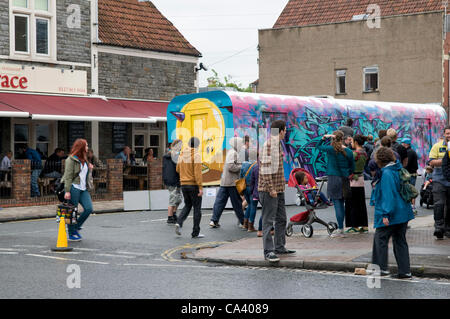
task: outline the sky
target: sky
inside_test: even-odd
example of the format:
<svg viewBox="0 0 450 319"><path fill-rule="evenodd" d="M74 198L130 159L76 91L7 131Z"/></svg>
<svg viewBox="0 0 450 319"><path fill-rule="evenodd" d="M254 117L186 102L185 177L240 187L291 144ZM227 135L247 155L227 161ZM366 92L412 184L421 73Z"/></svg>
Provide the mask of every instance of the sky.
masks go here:
<svg viewBox="0 0 450 319"><path fill-rule="evenodd" d="M258 30L272 27L289 0L272 0L268 1L252 0L152 0L153 3L163 15L171 21L174 25L195 48L202 53L202 57L199 61L206 65L208 71L201 70L199 74L199 81L200 87L207 86L207 78L213 76L213 69L218 73L221 80L226 76L231 77L232 81L245 87L258 79L258 53L257 49L258 43Z"/></svg>

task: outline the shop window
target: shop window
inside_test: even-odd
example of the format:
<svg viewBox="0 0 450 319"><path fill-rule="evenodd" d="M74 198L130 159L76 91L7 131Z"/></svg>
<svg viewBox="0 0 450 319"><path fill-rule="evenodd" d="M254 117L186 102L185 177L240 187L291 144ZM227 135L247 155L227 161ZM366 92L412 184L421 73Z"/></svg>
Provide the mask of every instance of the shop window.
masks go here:
<svg viewBox="0 0 450 319"><path fill-rule="evenodd" d="M56 0L10 0L10 17L13 24L11 27L11 39L13 39L11 47L11 55L19 58L30 59L56 59L52 54L52 48L55 49L56 43Z"/></svg>
<svg viewBox="0 0 450 319"><path fill-rule="evenodd" d="M18 159L22 158L20 152L19 153L19 148L21 144L28 144L29 140L29 126L25 124L15 124L14 127L14 154L16 159Z"/></svg>
<svg viewBox="0 0 450 319"><path fill-rule="evenodd" d="M43 159L47 159L49 155L50 132L50 126L47 124L37 124L36 127L36 139L35 146L36 144L36 149Z"/></svg>
<svg viewBox="0 0 450 319"><path fill-rule="evenodd" d="M138 158L143 158L144 154L145 144L145 136L142 134L138 134L134 135L134 145L135 157Z"/></svg>
<svg viewBox="0 0 450 319"><path fill-rule="evenodd" d="M378 91L379 83L379 70L378 66L374 66L372 67L368 67L364 68L364 92L373 92Z"/></svg>
<svg viewBox="0 0 450 319"><path fill-rule="evenodd" d="M153 154L156 159L159 155L160 139L160 135L150 135L150 148L153 149Z"/></svg>

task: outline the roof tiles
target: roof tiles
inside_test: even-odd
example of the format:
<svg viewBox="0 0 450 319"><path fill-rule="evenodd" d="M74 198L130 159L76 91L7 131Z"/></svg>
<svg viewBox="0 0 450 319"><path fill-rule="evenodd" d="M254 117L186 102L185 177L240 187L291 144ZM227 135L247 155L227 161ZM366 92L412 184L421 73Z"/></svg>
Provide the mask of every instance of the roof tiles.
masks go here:
<svg viewBox="0 0 450 319"><path fill-rule="evenodd" d="M159 10L155 7L151 1L141 2L137 0L98 0L99 37L102 44L171 53L181 54L193 56L201 56L200 52L193 47L167 18L163 16Z"/></svg>
<svg viewBox="0 0 450 319"><path fill-rule="evenodd" d="M302 26L351 21L353 16L367 13L367 9L370 4L377 4L381 10L381 16L389 16L410 14L443 10L443 0L346 0L290 0L276 22L273 28L278 28Z"/></svg>

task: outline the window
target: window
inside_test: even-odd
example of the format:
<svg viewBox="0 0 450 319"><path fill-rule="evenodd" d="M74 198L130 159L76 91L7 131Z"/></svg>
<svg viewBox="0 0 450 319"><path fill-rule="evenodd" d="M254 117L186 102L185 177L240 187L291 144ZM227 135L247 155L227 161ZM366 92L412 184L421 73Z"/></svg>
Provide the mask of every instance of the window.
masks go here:
<svg viewBox="0 0 450 319"><path fill-rule="evenodd" d="M36 149L41 156L42 159L46 159L49 155L50 132L50 125L48 124L35 124L35 135L36 139L35 141Z"/></svg>
<svg viewBox="0 0 450 319"><path fill-rule="evenodd" d="M52 60L56 59L56 0L10 0L10 14L11 20L10 25L11 47L10 56L27 60L43 59L46 60Z"/></svg>
<svg viewBox="0 0 450 319"><path fill-rule="evenodd" d="M336 94L346 94L346 70L336 70Z"/></svg>
<svg viewBox="0 0 450 319"><path fill-rule="evenodd" d="M29 37L28 16L19 15L15 15L14 17L15 29L15 48L17 52L23 52L28 53L29 51Z"/></svg>
<svg viewBox="0 0 450 319"><path fill-rule="evenodd" d="M146 152L147 148L152 148L154 157L160 158L164 155L165 149L165 145L167 138L165 134L165 124L161 122L161 129L155 129L150 125L154 123L133 123L133 137L132 141L133 143L132 148L135 152L136 159L141 160Z"/></svg>
<svg viewBox="0 0 450 319"><path fill-rule="evenodd" d="M378 73L379 75L379 70L378 66L374 66L372 67L368 67L364 68L364 92L373 92L378 91L379 83L379 78Z"/></svg>
<svg viewBox="0 0 450 319"><path fill-rule="evenodd" d="M12 123L11 130L12 135L14 138L11 142L11 146L14 150L15 159L19 159L24 155L19 153L19 147L23 144L27 144L30 148L35 149L40 154L42 159L46 159L52 153L54 148L57 143L57 126L53 123L45 121L34 122L28 119L14 119Z"/></svg>

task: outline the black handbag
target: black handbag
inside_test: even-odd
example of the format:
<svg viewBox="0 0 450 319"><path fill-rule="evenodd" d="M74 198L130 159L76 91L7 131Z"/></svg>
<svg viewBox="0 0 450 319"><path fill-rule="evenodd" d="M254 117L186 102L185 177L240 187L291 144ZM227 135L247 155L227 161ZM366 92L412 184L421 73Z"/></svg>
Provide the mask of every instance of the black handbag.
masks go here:
<svg viewBox="0 0 450 319"><path fill-rule="evenodd" d="M351 198L352 197L352 193L350 185L350 181L348 177L341 177L342 179L342 184L343 198L346 200Z"/></svg>

